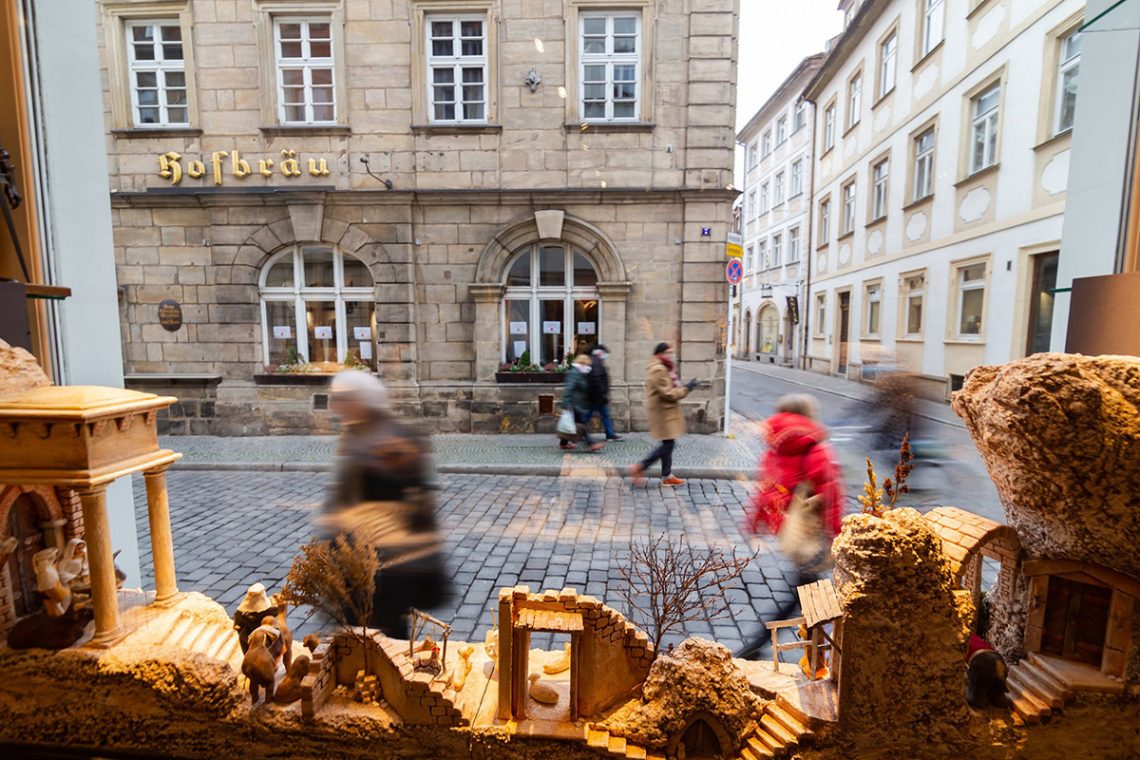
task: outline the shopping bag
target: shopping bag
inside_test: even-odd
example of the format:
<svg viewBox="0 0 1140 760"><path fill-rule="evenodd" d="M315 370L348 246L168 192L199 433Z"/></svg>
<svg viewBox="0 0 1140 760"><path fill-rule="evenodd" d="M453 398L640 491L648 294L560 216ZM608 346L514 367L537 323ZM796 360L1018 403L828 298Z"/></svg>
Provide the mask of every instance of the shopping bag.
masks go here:
<svg viewBox="0 0 1140 760"><path fill-rule="evenodd" d="M561 414L556 427L557 433L570 436L577 434L577 425L574 413L569 409L564 409Z"/></svg>
<svg viewBox="0 0 1140 760"><path fill-rule="evenodd" d="M810 485L806 482L801 482L796 488L789 503L777 536L779 546L782 553L794 562L797 567L818 572L827 569L831 563L829 543L825 537L821 511L822 497L810 494Z"/></svg>

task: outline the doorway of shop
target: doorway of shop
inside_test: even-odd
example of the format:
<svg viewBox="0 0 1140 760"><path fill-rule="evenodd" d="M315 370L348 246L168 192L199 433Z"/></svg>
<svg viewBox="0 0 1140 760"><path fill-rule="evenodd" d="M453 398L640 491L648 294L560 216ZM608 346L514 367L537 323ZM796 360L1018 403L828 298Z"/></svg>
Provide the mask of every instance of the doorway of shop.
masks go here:
<svg viewBox="0 0 1140 760"><path fill-rule="evenodd" d="M841 375L846 375L848 367L848 349L850 300L850 292L843 292L838 294L839 303L838 314L839 325L838 334L838 365L837 372Z"/></svg>

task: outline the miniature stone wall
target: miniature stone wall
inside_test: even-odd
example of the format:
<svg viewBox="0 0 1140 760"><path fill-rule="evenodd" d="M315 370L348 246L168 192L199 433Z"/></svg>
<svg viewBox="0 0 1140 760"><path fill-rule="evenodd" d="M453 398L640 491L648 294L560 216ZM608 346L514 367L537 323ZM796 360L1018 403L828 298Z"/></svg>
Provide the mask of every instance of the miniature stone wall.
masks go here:
<svg viewBox="0 0 1140 760"><path fill-rule="evenodd" d="M301 708L303 717L311 720L337 685L334 651L333 641L323 641L311 654L309 672L301 682Z"/></svg>
<svg viewBox="0 0 1140 760"><path fill-rule="evenodd" d="M1140 358L1130 357L1040 354L1008 364L975 368L953 400L953 409L964 419L1001 498L1008 523L1018 532L1027 559L1069 559L1097 563L1140 579L1140 492Z"/></svg>
<svg viewBox="0 0 1140 760"><path fill-rule="evenodd" d="M958 589L938 536L931 530L930 523L911 508L894 509L881 518L863 514L847 517L834 545L836 583L844 612L842 671L839 680L839 721L844 740L853 745L851 756L873 751L880 757L954 757L963 739L961 732L968 719L965 692L964 652L973 610L969 592Z"/></svg>

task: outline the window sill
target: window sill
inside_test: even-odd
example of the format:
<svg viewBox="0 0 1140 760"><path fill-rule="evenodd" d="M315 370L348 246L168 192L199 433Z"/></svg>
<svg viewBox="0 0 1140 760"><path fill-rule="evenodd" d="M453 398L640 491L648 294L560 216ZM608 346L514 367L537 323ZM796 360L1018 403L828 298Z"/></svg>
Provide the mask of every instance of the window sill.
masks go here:
<svg viewBox="0 0 1140 760"><path fill-rule="evenodd" d="M990 4L991 0L980 0L974 7L967 12L966 19L971 20Z"/></svg>
<svg viewBox="0 0 1140 760"><path fill-rule="evenodd" d="M896 87L892 85L891 89L879 96L874 102L871 107L871 110L874 111L891 98L895 91Z"/></svg>
<svg viewBox="0 0 1140 760"><path fill-rule="evenodd" d="M934 198L934 194L932 193L921 198L917 199L902 207L902 211L907 212L912 210L918 207L926 205L932 202Z"/></svg>
<svg viewBox="0 0 1140 760"><path fill-rule="evenodd" d="M943 340L944 345L960 345L981 346L985 346L985 340L982 336L977 338L948 338Z"/></svg>
<svg viewBox="0 0 1140 760"><path fill-rule="evenodd" d="M564 131L569 132L590 132L613 133L648 133L653 131L656 126L655 122L599 122L586 121L575 123L568 122L564 124Z"/></svg>
<svg viewBox="0 0 1140 760"><path fill-rule="evenodd" d="M885 213L884 215L874 218L868 220L865 225L865 229L870 229L870 228L879 226L883 224L887 221L888 217Z"/></svg>
<svg viewBox="0 0 1140 760"><path fill-rule="evenodd" d="M924 339L919 335L906 335L908 336L897 337L895 342L907 343L920 344L924 343Z"/></svg>
<svg viewBox="0 0 1140 760"><path fill-rule="evenodd" d="M878 343L881 342L881 336L877 335L864 335L860 336L860 342Z"/></svg>
<svg viewBox="0 0 1140 760"><path fill-rule="evenodd" d="M819 158L821 159L825 157L829 154L834 150L834 144L821 152Z"/></svg>
<svg viewBox="0 0 1140 760"><path fill-rule="evenodd" d="M310 136L349 135L353 132L350 127L343 125L277 125L275 126L264 126L260 128L262 134L269 137L284 136Z"/></svg>
<svg viewBox="0 0 1140 760"><path fill-rule="evenodd" d="M496 124L413 124L411 128L412 134L423 135L445 135L443 136L470 134L497 134L502 132L503 126Z"/></svg>
<svg viewBox="0 0 1140 760"><path fill-rule="evenodd" d="M911 73L915 73L921 68L933 57L939 52L945 43L945 39L938 42L933 48L924 55L921 56L914 64L911 69Z"/></svg>
<svg viewBox="0 0 1140 760"><path fill-rule="evenodd" d="M1035 151L1041 151L1050 148L1071 138L1073 133L1072 127L1065 130L1037 144L1033 149Z"/></svg>
<svg viewBox="0 0 1140 760"><path fill-rule="evenodd" d="M847 126L841 136L846 139L860 124L861 120L853 123Z"/></svg>
<svg viewBox="0 0 1140 760"><path fill-rule="evenodd" d="M853 230L842 234L838 237L836 242L839 243L854 237L855 231Z"/></svg>
<svg viewBox="0 0 1140 760"><path fill-rule="evenodd" d="M200 128L182 127L164 127L160 128L123 128L111 130L112 136L121 139L144 139L182 137L189 138L202 136L203 132Z"/></svg>
<svg viewBox="0 0 1140 760"><path fill-rule="evenodd" d="M816 247L816 252L828 250L829 246L829 242L824 242Z"/></svg>
<svg viewBox="0 0 1140 760"><path fill-rule="evenodd" d="M979 170L961 179L953 185L956 188L960 188L988 175L995 173L1000 169L1000 162L997 162L985 168Z"/></svg>

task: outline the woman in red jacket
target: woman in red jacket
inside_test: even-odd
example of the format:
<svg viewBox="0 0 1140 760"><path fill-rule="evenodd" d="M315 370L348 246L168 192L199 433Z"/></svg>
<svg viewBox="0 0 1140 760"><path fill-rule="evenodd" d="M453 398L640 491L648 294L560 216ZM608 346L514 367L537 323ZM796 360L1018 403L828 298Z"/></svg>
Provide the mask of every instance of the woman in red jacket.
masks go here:
<svg viewBox="0 0 1140 760"><path fill-rule="evenodd" d="M830 542L839 532L844 502L844 491L841 471L833 451L826 443L827 431L816 419L816 401L806 394L782 397L777 404L777 412L765 422L765 436L769 448L762 458L759 476L760 487L748 520L748 528L755 533L762 526L773 535L778 534L789 504L798 485L807 482L811 495L818 498L822 528L828 541L822 542L825 550L806 564L797 566L792 599L782 605L774 619L788 619L799 605L794 593L795 587L816 581L829 560ZM765 627L755 638L736 653L736 657L755 657L768 642L769 632Z"/></svg>

